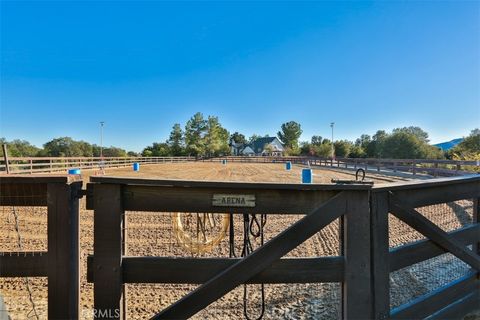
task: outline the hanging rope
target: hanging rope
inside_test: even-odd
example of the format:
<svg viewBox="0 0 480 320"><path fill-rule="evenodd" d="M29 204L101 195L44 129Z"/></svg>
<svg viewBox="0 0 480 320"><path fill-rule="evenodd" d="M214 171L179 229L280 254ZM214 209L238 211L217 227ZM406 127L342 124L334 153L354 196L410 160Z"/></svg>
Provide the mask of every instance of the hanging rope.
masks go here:
<svg viewBox="0 0 480 320"><path fill-rule="evenodd" d="M260 245L264 245L264 227L266 223L266 214L261 214L259 222L255 214L251 214L251 220L249 214L243 214L243 221L244 233L243 244L241 253L241 257L247 257L254 249L250 237L256 238L260 237ZM234 241L234 235L233 214L230 213L229 247L230 249L230 257L236 257ZM264 285L262 282L261 287L261 313L254 319L258 320L262 319L265 311L265 296ZM247 295L248 297L247 284L244 284L244 295L243 299L244 315L245 319L250 320L247 309L248 302Z"/></svg>

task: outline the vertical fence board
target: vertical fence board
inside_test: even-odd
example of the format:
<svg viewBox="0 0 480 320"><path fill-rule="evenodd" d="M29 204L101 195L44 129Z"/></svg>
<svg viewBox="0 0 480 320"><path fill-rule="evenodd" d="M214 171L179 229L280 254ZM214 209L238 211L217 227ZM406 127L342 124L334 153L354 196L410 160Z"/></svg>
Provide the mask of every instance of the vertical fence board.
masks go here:
<svg viewBox="0 0 480 320"><path fill-rule="evenodd" d="M372 241L371 245L373 289L373 311L375 319L384 319L388 318L390 311L389 274L389 244L388 221L388 192L372 192L371 201L371 237Z"/></svg>
<svg viewBox="0 0 480 320"><path fill-rule="evenodd" d="M345 277L342 292L343 313L341 318L348 319L368 319L372 318L372 299L370 245L370 232L369 191L347 191L347 207L346 214L344 218L344 251L346 263L345 268Z"/></svg>
<svg viewBox="0 0 480 320"><path fill-rule="evenodd" d="M112 184L99 184L94 186L94 293L94 311L96 319L120 319L122 302L122 289L123 287L121 275L122 243L122 232L121 227L123 211L121 196L121 186Z"/></svg>
<svg viewBox="0 0 480 320"><path fill-rule="evenodd" d="M81 187L81 183L75 183L70 185L61 183L49 183L47 188L48 192L48 306L48 319L78 319L79 315L79 216L79 202L76 196L78 191Z"/></svg>

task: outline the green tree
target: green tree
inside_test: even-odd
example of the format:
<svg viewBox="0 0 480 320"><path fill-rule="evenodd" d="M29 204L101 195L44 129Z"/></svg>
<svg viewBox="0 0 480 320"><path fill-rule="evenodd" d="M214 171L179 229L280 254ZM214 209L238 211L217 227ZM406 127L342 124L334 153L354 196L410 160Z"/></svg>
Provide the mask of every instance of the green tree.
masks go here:
<svg viewBox="0 0 480 320"><path fill-rule="evenodd" d="M334 142L335 155L338 157L348 157L351 149L353 147L353 143L347 140L338 140Z"/></svg>
<svg viewBox="0 0 480 320"><path fill-rule="evenodd" d="M205 153L205 144L204 137L206 133L207 126L207 122L203 117L202 113L198 112L187 122L185 129L185 135L186 153L197 156Z"/></svg>
<svg viewBox="0 0 480 320"><path fill-rule="evenodd" d="M204 139L205 151L207 155L212 156L214 155L217 156L221 154L225 154L229 152L229 147L228 143L229 135L228 131L224 128L223 128L219 122L218 117L213 116L209 116L207 122L206 133Z"/></svg>
<svg viewBox="0 0 480 320"><path fill-rule="evenodd" d="M277 137L283 142L286 147L291 149L294 150L298 149L298 141L302 133L301 126L300 124L294 121L289 121L289 122L282 124L281 129L282 130L277 133Z"/></svg>
<svg viewBox="0 0 480 320"><path fill-rule="evenodd" d="M48 156L57 157L68 157L83 156L83 152L81 144L75 141L69 137L59 137L61 138L56 138L44 144L45 151Z"/></svg>
<svg viewBox="0 0 480 320"><path fill-rule="evenodd" d="M413 126L408 126L410 127L397 128L393 129L392 134L396 134L397 133L402 132L413 135L420 141L423 142L428 143L429 141L428 137L429 137L428 133L423 130L419 127Z"/></svg>
<svg viewBox="0 0 480 320"><path fill-rule="evenodd" d="M311 139L311 144L314 145L318 145L322 144L323 138L321 136L317 135L313 135Z"/></svg>
<svg viewBox="0 0 480 320"><path fill-rule="evenodd" d="M127 155L127 154L126 150L117 147L109 146L111 147L104 148L103 151L103 156L108 157L126 157Z"/></svg>
<svg viewBox="0 0 480 320"><path fill-rule="evenodd" d="M8 142L5 138L0 138L0 145L7 144L7 150L8 156L13 157L33 157L38 155L41 149L33 145L29 142L25 140L16 139L12 141ZM0 149L0 155L3 156L3 148Z"/></svg>
<svg viewBox="0 0 480 320"><path fill-rule="evenodd" d="M252 135L250 138L249 136L248 143L252 143L254 141L259 138L261 138L261 136L256 134L252 134Z"/></svg>
<svg viewBox="0 0 480 320"><path fill-rule="evenodd" d="M472 130L469 136L465 137L463 141L449 151L448 154L450 158L462 160L476 160L480 159L480 129L476 129Z"/></svg>
<svg viewBox="0 0 480 320"><path fill-rule="evenodd" d="M171 151L169 145L166 143L153 143L152 145L145 148L142 152L142 156L149 157L147 156L162 157L171 156Z"/></svg>
<svg viewBox="0 0 480 320"><path fill-rule="evenodd" d="M326 158L331 157L331 150L332 152L331 143L329 142L325 143L320 144L322 145L318 145L312 146L313 151L314 155L319 157Z"/></svg>
<svg viewBox="0 0 480 320"><path fill-rule="evenodd" d="M247 142L245 135L242 134L238 132L234 132L230 137L230 140L234 139L233 140L235 143L246 144Z"/></svg>
<svg viewBox="0 0 480 320"><path fill-rule="evenodd" d="M366 150L367 157L376 158L381 158L383 152L384 142L387 137L387 133L383 130L378 130L372 138L372 140L368 144Z"/></svg>
<svg viewBox="0 0 480 320"><path fill-rule="evenodd" d="M386 158L395 158L418 159L441 158L442 154L439 149L430 145L426 142L424 137L420 137L413 133L405 130L394 130L391 134L386 137L383 143L382 156Z"/></svg>
<svg viewBox="0 0 480 320"><path fill-rule="evenodd" d="M180 124L176 123L172 128L169 138L167 142L170 148L171 152L173 156L180 156L184 155L185 151L184 142L184 135L182 130L180 126Z"/></svg>

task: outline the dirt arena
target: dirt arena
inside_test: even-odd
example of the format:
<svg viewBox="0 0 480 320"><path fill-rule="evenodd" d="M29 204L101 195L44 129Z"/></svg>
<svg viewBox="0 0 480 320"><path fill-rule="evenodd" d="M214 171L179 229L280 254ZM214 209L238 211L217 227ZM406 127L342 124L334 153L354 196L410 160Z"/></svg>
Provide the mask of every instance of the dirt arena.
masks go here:
<svg viewBox="0 0 480 320"><path fill-rule="evenodd" d="M291 171L284 170L284 164L210 163L171 163L167 164L141 166L140 172L133 172L131 168L107 169L106 175L111 176L222 181L236 181L300 183L301 167L295 165ZM333 283L313 284L265 285L265 319L329 319L337 317L340 305L340 285ZM228 235L209 253L194 254L186 252L179 244L172 229L172 213L149 213L127 212L127 256L176 256L229 257ZM450 255L446 254L391 274L392 307L400 305L419 295L424 294L462 275L467 267ZM46 250L46 208L41 207L27 208L0 207L0 251L20 251ZM10 316L14 319L36 318L32 305L33 301L39 319L47 319L47 299L46 278L29 278L32 300L24 278L0 278L0 294L4 297ZM191 285L128 284L126 291L129 319L146 319L174 302L197 286ZM93 285L86 282L86 257L93 253L93 212L85 209L85 202L82 198L80 219L81 255L81 316L85 319L91 319L93 306ZM456 201L458 202L425 207L418 209L447 232L472 222L472 201ZM339 227L336 220L286 256L291 257L339 256ZM242 319L244 315L244 289L242 285L195 316L199 319ZM390 218L390 246L395 247L424 237L394 218ZM299 219L297 215L268 215L264 231L267 241ZM354 179L354 172L326 169L314 169L314 183L330 183L330 179ZM256 317L261 309L261 285L249 285L247 289L247 311L251 319ZM235 254L240 255L243 238L243 223L241 215L236 215L234 219L235 233ZM378 184L407 179L378 174L368 174L367 178ZM22 246L20 250L13 211L17 213ZM84 181L96 172L84 172ZM254 248L260 245L258 238L252 240ZM215 219L223 219L218 214Z"/></svg>

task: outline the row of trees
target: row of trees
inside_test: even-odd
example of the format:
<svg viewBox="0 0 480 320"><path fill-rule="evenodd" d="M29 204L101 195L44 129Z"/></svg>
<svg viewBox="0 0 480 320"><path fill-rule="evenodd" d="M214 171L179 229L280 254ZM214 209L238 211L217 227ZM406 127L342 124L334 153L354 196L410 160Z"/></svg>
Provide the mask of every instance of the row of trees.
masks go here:
<svg viewBox="0 0 480 320"><path fill-rule="evenodd" d="M173 127L168 139L164 142L154 143L150 146L146 147L142 152L142 156L181 156L185 155L200 156L216 156L230 153L229 142L229 133L220 123L217 116L209 116L205 119L202 113L198 112L186 123L184 131L177 122Z"/></svg>
<svg viewBox="0 0 480 320"><path fill-rule="evenodd" d="M480 130L476 129L458 145L445 153L438 148L429 144L429 138L428 133L418 127L413 126L393 129L390 133L380 129L372 136L363 133L356 141L340 140L335 141L332 147L332 141L317 135L312 136L311 141L299 141L302 133L301 125L293 120L282 124L277 136L284 145L287 155L306 155L324 157L331 157L333 151L336 157L370 158L440 159L445 158L463 160L480 160ZM217 116L209 116L205 118L202 113L196 112L187 122L183 129L179 123L174 124L168 139L164 142L156 142L142 150L141 155L146 156L216 156L230 154L229 143L232 139L237 144L247 145L261 136L254 134L247 139L245 135L238 132L231 134L221 124ZM39 148L23 140L15 140L8 142L2 137L0 143L7 143L10 156L16 157L37 156L63 156L67 157L82 156L100 156L100 146L83 141L76 141L68 137L60 137L43 144L43 148ZM109 157L136 156L136 152L128 152L118 147L105 147L102 155Z"/></svg>
<svg viewBox="0 0 480 320"><path fill-rule="evenodd" d="M10 157L34 157L38 156L51 157L96 157L100 156L101 150L100 146L83 141L76 141L69 137L59 137L61 138L56 138L44 144L42 149L31 144L27 141L17 139L12 141L8 141L4 138L0 138L0 144L6 143L8 147L8 153ZM129 155L138 155L134 152L127 152L123 149L111 146L109 147L104 147L102 152L104 157L123 157ZM3 149L0 153L3 157Z"/></svg>
<svg viewBox="0 0 480 320"><path fill-rule="evenodd" d="M334 148L335 156L340 157L365 158L394 158L417 159L440 159L445 157L445 154L438 148L429 144L428 133L417 127L404 127L395 129L389 133L383 130L379 130L372 136L365 134L362 135L354 142L346 140L338 140L334 142ZM311 142L302 142L300 150L300 154L316 155L322 157L327 157L332 155L332 145L330 140L317 136L313 136Z"/></svg>

